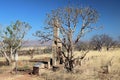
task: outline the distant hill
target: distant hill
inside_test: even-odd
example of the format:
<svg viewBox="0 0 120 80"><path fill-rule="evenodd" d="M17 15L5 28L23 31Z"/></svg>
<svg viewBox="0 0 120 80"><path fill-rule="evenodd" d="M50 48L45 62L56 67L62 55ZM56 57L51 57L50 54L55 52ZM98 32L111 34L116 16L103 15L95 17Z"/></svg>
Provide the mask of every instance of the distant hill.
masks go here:
<svg viewBox="0 0 120 80"><path fill-rule="evenodd" d="M23 41L22 46L25 47L32 47L36 46L34 47L47 46L52 46L52 41L46 42L42 44L41 43L40 41L36 40L30 40L28 41Z"/></svg>
<svg viewBox="0 0 120 80"><path fill-rule="evenodd" d="M42 44L41 43L41 42L37 40L30 40L28 41L23 41L22 43L22 47L39 47L48 46L52 46L52 41L46 42ZM0 48L2 46L0 41Z"/></svg>

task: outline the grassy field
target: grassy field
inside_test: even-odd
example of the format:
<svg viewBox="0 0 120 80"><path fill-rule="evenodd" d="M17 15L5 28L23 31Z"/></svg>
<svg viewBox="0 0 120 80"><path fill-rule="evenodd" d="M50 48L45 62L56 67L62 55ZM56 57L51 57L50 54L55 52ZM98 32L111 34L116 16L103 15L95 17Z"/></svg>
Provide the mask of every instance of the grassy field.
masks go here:
<svg viewBox="0 0 120 80"><path fill-rule="evenodd" d="M59 70L55 72L54 72L50 69L40 69L40 75L38 76L30 75L27 73L19 73L16 75L10 74L9 71L10 67L8 66L1 66L0 69L0 79L3 80L120 80L120 49L116 49L112 50L108 50L110 51L102 50L101 52L97 51L89 51L89 54L88 52L86 56L82 61L82 65L80 66L75 66L74 71L71 73L67 73L64 68L62 68ZM19 59L18 67L26 68L30 68L32 71L32 67L34 63L31 64L31 63L27 61L30 60L30 56L20 56ZM34 59L39 59L45 57L50 57L53 55L49 54L43 54L41 55L36 55L35 54ZM75 51L75 57L81 56L82 54L82 52ZM106 65L108 69L108 73L103 72L106 70ZM4 61L4 58L0 58L0 61Z"/></svg>

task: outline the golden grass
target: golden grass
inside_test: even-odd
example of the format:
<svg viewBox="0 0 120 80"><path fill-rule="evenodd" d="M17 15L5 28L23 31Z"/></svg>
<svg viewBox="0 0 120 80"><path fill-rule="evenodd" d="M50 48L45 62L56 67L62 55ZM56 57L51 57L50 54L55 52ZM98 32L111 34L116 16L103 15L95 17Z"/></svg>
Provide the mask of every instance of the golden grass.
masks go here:
<svg viewBox="0 0 120 80"><path fill-rule="evenodd" d="M43 54L37 55L39 54L35 55L34 55L33 59L38 59L46 57L52 57L52 54L48 53L50 54ZM18 60L21 60L19 61L24 60L30 60L31 58L31 56L27 55L29 56L19 56ZM5 61L5 58L4 57L0 57L0 61Z"/></svg>
<svg viewBox="0 0 120 80"><path fill-rule="evenodd" d="M50 54L46 54L34 55L33 59L38 59L46 57L49 57L53 56L49 53ZM30 60L32 58L29 56L19 56L19 60Z"/></svg>
<svg viewBox="0 0 120 80"><path fill-rule="evenodd" d="M81 66L77 66L73 69L76 71L72 73L68 73L63 70L65 68L63 68L60 70L56 72L54 72L50 70L46 69L48 70L41 69L40 72L41 76L35 78L31 77L34 78L31 80L119 80L120 78L120 49L115 49L113 50L108 51L104 50L100 51L102 52L96 51L89 51L85 57L82 62L82 65ZM108 74L104 74L100 73L102 72L101 66L103 66L107 64L112 58L111 64L109 64L109 72ZM42 54L40 55L36 55L35 54L34 59L37 59L46 57L50 57L53 55L51 54ZM19 56L19 59L20 61L25 60L30 60L30 56ZM76 51L74 53L75 57L81 56L82 52ZM10 77L5 80L15 80L15 78ZM5 60L4 58L0 58L0 61L4 61ZM0 69L5 69L5 67L1 67Z"/></svg>
<svg viewBox="0 0 120 80"><path fill-rule="evenodd" d="M87 54L85 58L83 59L82 64L81 66L77 66L74 68L75 72L76 73L72 72L74 73L67 73L62 70L63 71L54 72L50 73L50 72L47 73L48 72L44 72L44 74L46 73L48 79L49 80L49 79L52 80L119 80L120 78L120 49L116 49L114 50L107 51L105 50L100 51L102 52L96 51L91 51L88 53ZM106 66L107 64L108 66L109 73L108 74L104 74L103 71L102 66ZM75 53L74 51L75 57L81 56L82 52L80 52L76 51ZM108 63L111 61L111 62L109 65Z"/></svg>

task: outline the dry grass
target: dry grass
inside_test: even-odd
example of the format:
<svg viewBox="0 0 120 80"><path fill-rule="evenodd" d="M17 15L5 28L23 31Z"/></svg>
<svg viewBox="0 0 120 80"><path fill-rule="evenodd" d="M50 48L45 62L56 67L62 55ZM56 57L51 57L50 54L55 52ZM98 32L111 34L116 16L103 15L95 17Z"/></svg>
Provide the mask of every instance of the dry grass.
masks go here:
<svg viewBox="0 0 120 80"><path fill-rule="evenodd" d="M39 55L34 55L33 59L40 59L46 57L51 57L51 54L41 54ZM29 56L21 56L20 55L19 60L30 60L32 58Z"/></svg>
<svg viewBox="0 0 120 80"><path fill-rule="evenodd" d="M46 54L34 55L34 58L32 59L38 59L46 57L51 57L53 56L49 53L50 54ZM31 60L31 56L19 56L18 60L20 61L23 60ZM5 61L5 58L4 57L0 57L0 61Z"/></svg>
<svg viewBox="0 0 120 80"><path fill-rule="evenodd" d="M83 60L82 63L82 65L80 66L76 66L73 72L74 73L68 73L62 70L61 71L53 72L46 72L42 73L47 75L45 76L47 76L45 80L119 80L120 78L120 49L115 49L117 50L112 50L108 51L102 50L101 52L97 51L90 51ZM105 74L104 71L104 69L102 67L107 65L108 66L108 70L109 72ZM76 58L77 56L81 56L82 53L81 52L77 52L76 50L75 54Z"/></svg>
<svg viewBox="0 0 120 80"><path fill-rule="evenodd" d="M30 79L22 79L25 80L119 80L120 78L120 49L117 49L108 51L102 50L101 52L97 51L90 51L82 61L82 65L80 66L76 66L74 69L73 73L69 73L65 72L64 68L61 69L61 70L54 72L50 70L46 69L40 69L40 76L34 77L35 76L30 77L32 76L27 76L28 78L32 78ZM46 55L42 54L44 55L36 55L34 56L35 60L37 57L37 59L45 57L50 57L53 55L49 54L44 54ZM105 74L103 72L102 66L106 66L104 65L108 65L109 73ZM26 56L20 56L19 59L20 61L25 60L30 60L30 57ZM16 76L11 77L10 75L6 80L20 80L16 78L13 78ZM80 52L76 51L75 54L76 57L81 56L82 52ZM0 70L6 70L9 68L2 66L4 67L0 67ZM0 61L4 61L4 58L0 58ZM19 74L21 75L16 75L19 77L20 77L24 75ZM25 62L24 66L25 64L29 65L30 64ZM110 63L110 64L107 63L111 62ZM25 74L24 76L25 77Z"/></svg>

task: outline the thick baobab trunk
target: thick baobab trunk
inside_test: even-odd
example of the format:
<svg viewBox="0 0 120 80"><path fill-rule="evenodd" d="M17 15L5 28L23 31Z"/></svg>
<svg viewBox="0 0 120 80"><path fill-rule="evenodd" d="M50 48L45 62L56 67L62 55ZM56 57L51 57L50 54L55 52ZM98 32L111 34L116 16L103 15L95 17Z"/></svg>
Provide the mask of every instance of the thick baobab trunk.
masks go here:
<svg viewBox="0 0 120 80"><path fill-rule="evenodd" d="M53 55L52 56L53 67L54 66L56 65L56 61L58 56L57 51L58 53L58 49L59 47L62 48L62 43L61 45L59 38L58 40L59 36L59 29L60 25L57 19L56 21L55 19L54 23L53 34L53 38L52 51Z"/></svg>
<svg viewBox="0 0 120 80"><path fill-rule="evenodd" d="M56 64L56 46L54 44L52 47L52 55L53 53L52 58L52 65L55 66Z"/></svg>

